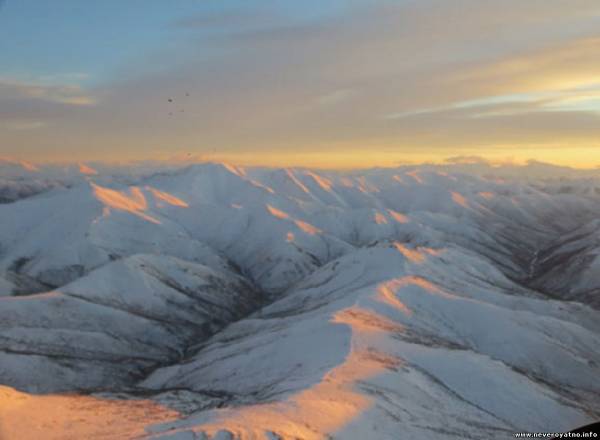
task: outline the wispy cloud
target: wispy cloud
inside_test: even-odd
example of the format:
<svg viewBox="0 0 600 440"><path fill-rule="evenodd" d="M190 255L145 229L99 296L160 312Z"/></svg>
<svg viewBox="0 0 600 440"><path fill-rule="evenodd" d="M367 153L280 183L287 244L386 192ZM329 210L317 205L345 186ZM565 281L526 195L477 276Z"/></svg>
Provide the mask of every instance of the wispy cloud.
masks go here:
<svg viewBox="0 0 600 440"><path fill-rule="evenodd" d="M385 119L396 119L422 117L436 113L452 113L456 116L468 118L474 118L526 114L530 112L564 112L571 111L592 113L600 116L600 84L595 82L571 89L560 89L534 92L489 96L452 103L446 106L393 113L385 115Z"/></svg>
<svg viewBox="0 0 600 440"><path fill-rule="evenodd" d="M10 121L6 121L1 125L10 130L23 131L36 130L44 128L48 126L48 123L43 121L14 120Z"/></svg>
<svg viewBox="0 0 600 440"><path fill-rule="evenodd" d="M40 81L28 82L21 80L12 78L0 77L0 99L9 97L18 98L26 98L69 105L80 106L87 106L96 104L96 99L91 95L85 92L81 86L76 84L53 84L46 81Z"/></svg>

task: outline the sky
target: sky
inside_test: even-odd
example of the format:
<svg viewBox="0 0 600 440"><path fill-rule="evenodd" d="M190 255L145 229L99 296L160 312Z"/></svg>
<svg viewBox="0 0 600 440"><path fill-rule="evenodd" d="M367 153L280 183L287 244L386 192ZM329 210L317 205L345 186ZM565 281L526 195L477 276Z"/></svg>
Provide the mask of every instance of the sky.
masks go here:
<svg viewBox="0 0 600 440"><path fill-rule="evenodd" d="M596 0L191 0L104 0L96 3L77 0L0 0L0 157L38 162L164 160L223 160L242 164L342 168L382 166L476 156L505 163L531 159L576 167L600 167L600 2Z"/></svg>

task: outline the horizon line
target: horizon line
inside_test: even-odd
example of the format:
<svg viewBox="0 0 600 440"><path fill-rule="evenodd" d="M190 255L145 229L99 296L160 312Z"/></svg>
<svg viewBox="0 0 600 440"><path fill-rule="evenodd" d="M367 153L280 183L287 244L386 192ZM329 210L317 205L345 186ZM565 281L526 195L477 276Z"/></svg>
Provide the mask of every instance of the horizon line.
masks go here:
<svg viewBox="0 0 600 440"><path fill-rule="evenodd" d="M449 156L439 160L405 161L389 164L376 164L364 166L338 166L338 167L304 164L299 163L295 164L283 165L256 162L252 163L241 161L197 157L189 158L155 158L118 160L102 159L76 160L38 160L24 159L8 156L0 156L0 162L15 164L31 170L38 167L63 167L89 165L118 166L123 167L144 164L194 166L192 165L212 164L229 165L237 167L275 169L295 168L300 169L313 169L339 171L365 170L382 168L387 169L418 166L434 166L438 167L465 166L486 166L492 168L512 167L519 168L524 168L536 165L548 166L576 171L600 171L600 164L585 166L575 166L531 158L523 160L496 160L488 159L482 156Z"/></svg>

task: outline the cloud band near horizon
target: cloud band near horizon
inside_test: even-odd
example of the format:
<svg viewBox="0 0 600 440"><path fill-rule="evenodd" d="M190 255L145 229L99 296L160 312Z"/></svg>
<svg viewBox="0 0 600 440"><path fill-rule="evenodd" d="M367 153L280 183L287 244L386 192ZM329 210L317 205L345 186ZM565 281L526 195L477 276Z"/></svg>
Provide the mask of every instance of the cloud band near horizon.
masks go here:
<svg viewBox="0 0 600 440"><path fill-rule="evenodd" d="M493 159L534 159L574 166L600 165L600 4L594 0L479 0L363 1L306 2L303 6L282 0L271 5L252 1L184 2L169 9L156 1L127 3L116 19L105 10L117 3L75 8L73 1L55 1L62 13L32 31L39 41L17 37L22 43L0 66L0 155L32 161L161 159L176 156L210 156L249 164L331 166L387 165L403 161L439 160L450 156L474 154ZM2 24L8 20L24 34L36 8L29 0L18 6L9 1L0 12L0 40L6 41ZM46 62L36 53L45 44L43 29L66 29L63 41L58 36ZM95 54L102 60L101 67L88 61ZM84 19L90 23L86 30L75 23ZM73 37L84 41L76 48Z"/></svg>

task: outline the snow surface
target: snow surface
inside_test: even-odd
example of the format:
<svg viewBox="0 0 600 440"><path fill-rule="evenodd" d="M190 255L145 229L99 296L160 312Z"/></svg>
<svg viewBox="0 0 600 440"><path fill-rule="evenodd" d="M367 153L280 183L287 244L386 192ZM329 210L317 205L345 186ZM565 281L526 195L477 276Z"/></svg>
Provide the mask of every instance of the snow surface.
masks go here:
<svg viewBox="0 0 600 440"><path fill-rule="evenodd" d="M2 163L0 169L12 192L0 206L0 382L0 410L0 439L39 438L39 426L47 426L46 439L92 435L113 438L223 439L506 438L516 431L562 431L594 421L600 416L600 275L600 193L597 179L572 172L561 178L544 177L540 164L531 164L532 173L525 179L510 168L475 170L464 164L341 172L294 169L243 168L225 164L202 163L183 168L140 166L129 171L91 164L45 169L17 163ZM147 415L114 423L114 414L128 406ZM31 414L38 398L41 408L59 402L69 410ZM35 423L20 424L24 417L34 417Z"/></svg>

